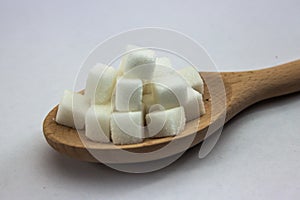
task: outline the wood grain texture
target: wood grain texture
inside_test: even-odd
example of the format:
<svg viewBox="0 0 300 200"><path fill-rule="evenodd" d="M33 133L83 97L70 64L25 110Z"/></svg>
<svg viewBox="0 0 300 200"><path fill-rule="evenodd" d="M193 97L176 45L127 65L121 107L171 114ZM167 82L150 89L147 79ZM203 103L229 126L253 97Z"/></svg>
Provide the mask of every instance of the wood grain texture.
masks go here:
<svg viewBox="0 0 300 200"><path fill-rule="evenodd" d="M200 118L187 123L184 131L179 136L154 139L146 139L143 143L127 145L119 145L96 143L89 140L85 137L83 132L79 132L74 129L57 124L54 120L57 112L57 106L49 112L43 123L43 129L44 135L48 143L56 150L61 153L83 161L94 162L113 163L131 163L155 160L178 154L199 143L206 137L207 130L222 116L226 114L226 122L243 110L249 106L262 100L270 98L300 91L300 60L281 65L276 67L253 71L239 72L224 72L220 73L210 72L200 73L205 81L205 89L204 100L207 113ZM207 84L209 84L209 88L215 88L219 76L223 82L226 96L224 107L221 96L216 92L213 97L208 89ZM212 112L212 99L220 105L217 111Z"/></svg>

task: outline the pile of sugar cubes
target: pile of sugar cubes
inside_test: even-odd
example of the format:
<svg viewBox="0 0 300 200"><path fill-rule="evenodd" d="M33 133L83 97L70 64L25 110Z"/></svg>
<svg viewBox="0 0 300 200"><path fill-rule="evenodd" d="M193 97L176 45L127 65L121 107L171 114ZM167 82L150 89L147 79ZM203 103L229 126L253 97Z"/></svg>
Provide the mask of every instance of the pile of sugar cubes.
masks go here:
<svg viewBox="0 0 300 200"><path fill-rule="evenodd" d="M55 121L59 124L78 129L85 129L85 133L86 137L95 142L121 144L131 144L143 142L147 138L155 138L173 136L177 135L184 130L186 122L198 118L205 113L202 95L204 91L202 78L194 67L188 67L176 70L172 67L170 59L166 57L156 57L153 50L130 45L127 48L126 54L122 57L119 69L117 70L113 67L102 64L98 64L89 71L84 94L81 94L66 90L59 104Z"/></svg>

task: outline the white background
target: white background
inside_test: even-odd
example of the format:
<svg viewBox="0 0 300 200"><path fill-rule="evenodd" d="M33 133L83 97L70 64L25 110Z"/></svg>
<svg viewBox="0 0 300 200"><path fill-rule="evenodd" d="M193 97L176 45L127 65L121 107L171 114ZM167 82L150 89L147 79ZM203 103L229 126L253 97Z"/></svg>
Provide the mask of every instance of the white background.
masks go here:
<svg viewBox="0 0 300 200"><path fill-rule="evenodd" d="M123 31L139 27L156 26L174 29L190 36L205 47L221 70L226 71L236 71L266 67L300 58L300 0L273 1L240 1L189 1L140 1L63 1L8 1L0 1L0 81L1 93L0 108L1 112L0 123L1 127L0 144L0 199L154 199L300 199L300 108L299 93L263 102L248 109L236 117L226 125L223 133L215 148L205 159L199 160L197 156L199 147L195 147L170 166L156 172L147 174L129 174L118 172L100 164L90 164L77 161L61 155L49 147L44 138L41 130L43 118L52 107L57 104L64 89L71 89L77 72L90 50L106 38Z"/></svg>

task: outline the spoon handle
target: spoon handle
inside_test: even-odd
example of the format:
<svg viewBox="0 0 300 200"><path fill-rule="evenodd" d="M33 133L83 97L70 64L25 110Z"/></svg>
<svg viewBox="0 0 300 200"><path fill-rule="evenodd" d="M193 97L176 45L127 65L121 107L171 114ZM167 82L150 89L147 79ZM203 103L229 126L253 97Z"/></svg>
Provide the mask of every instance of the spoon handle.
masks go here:
<svg viewBox="0 0 300 200"><path fill-rule="evenodd" d="M228 82L231 87L226 89L227 101L230 105L227 115L227 120L228 120L245 108L259 101L267 99L300 91L300 59L289 63L279 65L274 67L257 70L241 72L228 72L222 73L223 80Z"/></svg>
<svg viewBox="0 0 300 200"><path fill-rule="evenodd" d="M257 95L256 100L258 101L274 97L292 93L300 91L300 60L299 60L273 67L255 71L251 72L254 73L248 77L252 79L253 85L257 91Z"/></svg>

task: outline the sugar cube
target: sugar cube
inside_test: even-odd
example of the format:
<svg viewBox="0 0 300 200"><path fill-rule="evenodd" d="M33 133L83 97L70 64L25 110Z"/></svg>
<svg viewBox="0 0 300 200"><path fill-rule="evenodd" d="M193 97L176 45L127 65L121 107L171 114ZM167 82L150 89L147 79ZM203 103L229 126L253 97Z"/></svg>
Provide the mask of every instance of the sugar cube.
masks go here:
<svg viewBox="0 0 300 200"><path fill-rule="evenodd" d="M188 88L188 98L187 102L183 105L185 112L186 120L189 121L197 118L204 114L205 114L205 109L202 97L202 94L195 90L191 88Z"/></svg>
<svg viewBox="0 0 300 200"><path fill-rule="evenodd" d="M84 96L80 94L67 90L65 90L64 94L59 104L57 114L55 119L57 123L63 125L74 128L80 129L84 129L85 123L85 115L90 105L88 99Z"/></svg>
<svg viewBox="0 0 300 200"><path fill-rule="evenodd" d="M123 76L124 71L126 63L127 63L128 54L134 50L137 49L141 48L140 47L133 45L127 45L126 50L124 54L121 58L121 60L119 68L117 74L118 72L118 76Z"/></svg>
<svg viewBox="0 0 300 200"><path fill-rule="evenodd" d="M155 52L149 49L136 47L136 48L130 50L130 52L126 55L122 61L121 71L123 71L123 76L127 78L136 78L144 80L151 80L153 75L153 72L155 68Z"/></svg>
<svg viewBox="0 0 300 200"><path fill-rule="evenodd" d="M171 109L160 111L156 111L148 113L146 116L147 127L148 133L147 137L152 137L156 138L161 137L172 136L177 135L184 130L185 124L186 118L185 120L184 108L182 107L176 107Z"/></svg>
<svg viewBox="0 0 300 200"><path fill-rule="evenodd" d="M204 86L203 81L199 73L194 67L190 66L179 70L178 72L188 83L192 88L203 94L204 90Z"/></svg>
<svg viewBox="0 0 300 200"><path fill-rule="evenodd" d="M111 137L114 144L130 144L142 142L144 137L144 115L142 111L137 111L135 112L114 112L112 113L111 122Z"/></svg>
<svg viewBox="0 0 300 200"><path fill-rule="evenodd" d="M90 99L92 104L104 104L109 102L111 98L112 94L115 84L117 75L117 71L112 67L102 64L97 64L96 66L91 69L88 75L87 81L86 83L85 96L89 98Z"/></svg>
<svg viewBox="0 0 300 200"><path fill-rule="evenodd" d="M172 68L170 59L166 57L157 57L155 63L156 65L153 74L153 78L156 78L164 76L171 74L174 74L175 70ZM153 90L152 89L152 84L151 80L145 80L144 83L143 87L144 89L144 94L151 94Z"/></svg>
<svg viewBox="0 0 300 200"><path fill-rule="evenodd" d="M88 110L85 117L85 136L91 140L98 142L106 143L110 142L110 121L112 109L112 105L109 103L110 104L100 105L92 105Z"/></svg>
<svg viewBox="0 0 300 200"><path fill-rule="evenodd" d="M187 99L187 88L188 86L186 82L183 78L178 75L171 75L163 77L155 79L154 79L152 84L153 94L154 99L157 103L161 105L166 109L177 107L186 103Z"/></svg>
<svg viewBox="0 0 300 200"><path fill-rule="evenodd" d="M115 107L117 111L137 111L142 109L142 96L143 90L142 81L139 79L129 79L121 77L122 78L118 78L116 86L115 97Z"/></svg>

